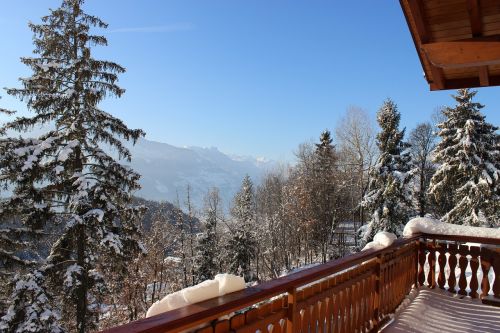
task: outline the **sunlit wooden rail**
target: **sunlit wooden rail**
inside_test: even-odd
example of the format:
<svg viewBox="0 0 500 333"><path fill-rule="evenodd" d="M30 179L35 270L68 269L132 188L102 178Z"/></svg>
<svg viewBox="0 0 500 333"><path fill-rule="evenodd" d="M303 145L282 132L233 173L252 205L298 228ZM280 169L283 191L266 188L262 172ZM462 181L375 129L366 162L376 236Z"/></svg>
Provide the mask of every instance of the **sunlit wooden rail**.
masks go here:
<svg viewBox="0 0 500 333"><path fill-rule="evenodd" d="M374 331L385 322L415 286L446 289L450 292L475 298L479 297L494 303L500 299L500 240L485 238L457 236L438 236L422 234L408 238L396 240L390 247L380 250L367 250L243 290L104 331L108 333L138 332L145 333L188 332L211 333L234 332L337 332L341 333ZM468 246L467 242L482 244L482 246Z"/></svg>

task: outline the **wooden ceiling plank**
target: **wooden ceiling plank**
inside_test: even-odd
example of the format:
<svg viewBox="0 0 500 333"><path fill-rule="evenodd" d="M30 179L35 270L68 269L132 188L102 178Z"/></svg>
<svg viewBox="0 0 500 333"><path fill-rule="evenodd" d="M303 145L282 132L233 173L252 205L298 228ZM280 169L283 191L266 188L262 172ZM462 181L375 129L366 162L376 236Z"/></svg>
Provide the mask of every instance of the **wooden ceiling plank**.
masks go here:
<svg viewBox="0 0 500 333"><path fill-rule="evenodd" d="M407 2L416 27L419 38L421 43L424 44L430 42L430 36L425 20L423 2L420 0L408 0Z"/></svg>
<svg viewBox="0 0 500 333"><path fill-rule="evenodd" d="M494 41L458 41L456 42L439 42L421 45L422 50L431 64L437 67L447 68L475 67L500 64L500 42Z"/></svg>
<svg viewBox="0 0 500 333"><path fill-rule="evenodd" d="M482 24L480 7L479 0L467 0L466 5L467 3L467 10L469 17L471 28L472 33L473 37L478 37L482 35Z"/></svg>

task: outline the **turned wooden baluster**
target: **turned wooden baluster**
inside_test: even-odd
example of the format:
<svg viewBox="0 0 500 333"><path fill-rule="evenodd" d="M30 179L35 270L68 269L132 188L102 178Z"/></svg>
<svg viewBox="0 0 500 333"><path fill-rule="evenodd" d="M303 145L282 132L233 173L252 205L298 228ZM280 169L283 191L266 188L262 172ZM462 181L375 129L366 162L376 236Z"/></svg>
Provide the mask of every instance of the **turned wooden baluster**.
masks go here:
<svg viewBox="0 0 500 333"><path fill-rule="evenodd" d="M480 252L480 248L475 246L471 246L470 249L471 258L470 263L472 274L470 282L470 288L471 290L470 295L473 299L478 297L477 289L478 290L479 285L478 281L477 272L479 267L479 263L478 256Z"/></svg>
<svg viewBox="0 0 500 333"><path fill-rule="evenodd" d="M427 278L428 286L430 288L435 288L436 281L435 280L435 274L436 266L435 268L436 260L436 254L435 247L436 249L435 241L428 243L429 252L428 259L429 266L429 270Z"/></svg>
<svg viewBox="0 0 500 333"><path fill-rule="evenodd" d="M488 294L490 290L489 273L491 265L491 255L487 248L482 248L481 251L480 257L481 267L483 274L482 280L481 283L481 288L482 292L481 294L481 298L488 296Z"/></svg>
<svg viewBox="0 0 500 333"><path fill-rule="evenodd" d="M440 289L445 289L446 278L445 276L446 254L446 244L444 243L438 243L437 246L438 251L439 255L438 260L439 271L438 280L438 285Z"/></svg>
<svg viewBox="0 0 500 333"><path fill-rule="evenodd" d="M468 261L466 257L468 250L468 246L460 244L459 248L459 252L460 256L459 261L460 275L458 283L459 289L458 294L463 295L467 295L466 289L467 287L467 283L466 276L465 272L467 267Z"/></svg>
<svg viewBox="0 0 500 333"><path fill-rule="evenodd" d="M448 251L450 255L448 259L449 269L450 267L450 273L448 279L448 291L454 293L456 293L456 277L455 272L457 264L457 258L456 256L458 252L456 244L448 244Z"/></svg>

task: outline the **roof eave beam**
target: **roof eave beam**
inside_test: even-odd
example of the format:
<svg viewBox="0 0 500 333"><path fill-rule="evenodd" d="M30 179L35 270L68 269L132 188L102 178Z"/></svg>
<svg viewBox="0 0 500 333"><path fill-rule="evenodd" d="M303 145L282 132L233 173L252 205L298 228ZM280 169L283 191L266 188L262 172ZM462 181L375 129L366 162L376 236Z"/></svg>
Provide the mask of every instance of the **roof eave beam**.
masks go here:
<svg viewBox="0 0 500 333"><path fill-rule="evenodd" d="M500 42L496 41L459 41L455 42L439 42L421 45L422 50L431 64L440 68L461 68L479 66L497 65L500 64ZM481 53L477 51L481 49Z"/></svg>

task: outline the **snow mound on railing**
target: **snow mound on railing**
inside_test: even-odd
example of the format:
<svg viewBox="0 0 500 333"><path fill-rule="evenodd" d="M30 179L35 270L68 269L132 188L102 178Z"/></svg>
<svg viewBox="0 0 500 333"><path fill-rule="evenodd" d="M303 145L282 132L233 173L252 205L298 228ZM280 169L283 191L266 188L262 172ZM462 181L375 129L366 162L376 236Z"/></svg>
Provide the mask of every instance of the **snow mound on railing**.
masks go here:
<svg viewBox="0 0 500 333"><path fill-rule="evenodd" d="M403 236L410 236L419 233L424 233L438 235L469 236L491 238L500 239L500 229L496 228L477 227L458 225L441 222L431 218L419 217L411 220L407 223L403 231Z"/></svg>
<svg viewBox="0 0 500 333"><path fill-rule="evenodd" d="M219 295L217 296L222 296L226 294L241 290L245 288L245 283L244 278L234 275L225 273L223 274L217 274L214 279L219 282Z"/></svg>
<svg viewBox="0 0 500 333"><path fill-rule="evenodd" d="M147 311L146 318L165 312L177 309L185 306L203 301L212 298L224 295L233 292L241 290L245 288L245 283L244 278L230 274L219 274L215 276L214 280L206 280L194 286L189 287L173 293L166 296L162 299L154 303Z"/></svg>
<svg viewBox="0 0 500 333"><path fill-rule="evenodd" d="M372 248L377 250L385 248L391 245L397 238L398 237L394 234L389 232L381 231L383 232L379 232L374 236L373 241L366 244L362 251L367 250Z"/></svg>

